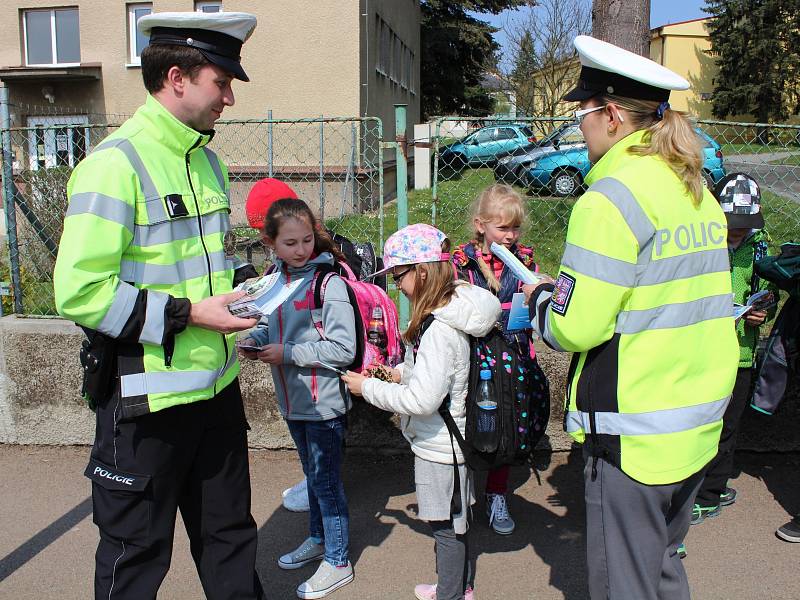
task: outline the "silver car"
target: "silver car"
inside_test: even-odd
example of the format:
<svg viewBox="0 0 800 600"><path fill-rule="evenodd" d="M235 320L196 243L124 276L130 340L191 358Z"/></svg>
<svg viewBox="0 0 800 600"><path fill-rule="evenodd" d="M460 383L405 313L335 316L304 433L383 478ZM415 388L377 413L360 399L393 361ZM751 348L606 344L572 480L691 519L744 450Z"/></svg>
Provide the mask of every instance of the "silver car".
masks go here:
<svg viewBox="0 0 800 600"><path fill-rule="evenodd" d="M538 158L554 150L564 150L584 146L585 141L578 125L573 122L567 122L562 124L539 142L522 147L506 157L499 159L494 169L494 176L496 181L511 184L527 186L526 171Z"/></svg>

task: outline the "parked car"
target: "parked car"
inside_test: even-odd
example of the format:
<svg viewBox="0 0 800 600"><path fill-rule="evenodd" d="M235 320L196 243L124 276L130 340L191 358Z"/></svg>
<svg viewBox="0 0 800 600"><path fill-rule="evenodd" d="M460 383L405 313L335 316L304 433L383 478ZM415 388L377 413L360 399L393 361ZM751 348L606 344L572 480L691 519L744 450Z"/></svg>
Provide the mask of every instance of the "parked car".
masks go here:
<svg viewBox="0 0 800 600"><path fill-rule="evenodd" d="M536 139L531 128L524 124L510 123L484 127L470 134L461 140L444 147L440 150L439 161L440 167L448 167L454 170L460 170L467 166L481 167L486 166L494 166L499 158L506 156L517 149L534 143Z"/></svg>
<svg viewBox="0 0 800 600"><path fill-rule="evenodd" d="M585 142L566 145L560 144L556 147L548 147L544 153L536 155L521 167L520 184L533 189L548 189L552 195L562 197L574 196L582 191L584 178L591 167ZM707 184L710 188L725 175L722 152L719 144L698 127L694 129L704 143L703 152L704 156L703 173Z"/></svg>
<svg viewBox="0 0 800 600"><path fill-rule="evenodd" d="M573 122L565 122L539 141L519 148L507 156L498 160L494 170L495 181L511 184L522 184L525 180L525 172L530 164L539 157L554 150L566 150L578 146L583 147L585 142L578 125Z"/></svg>

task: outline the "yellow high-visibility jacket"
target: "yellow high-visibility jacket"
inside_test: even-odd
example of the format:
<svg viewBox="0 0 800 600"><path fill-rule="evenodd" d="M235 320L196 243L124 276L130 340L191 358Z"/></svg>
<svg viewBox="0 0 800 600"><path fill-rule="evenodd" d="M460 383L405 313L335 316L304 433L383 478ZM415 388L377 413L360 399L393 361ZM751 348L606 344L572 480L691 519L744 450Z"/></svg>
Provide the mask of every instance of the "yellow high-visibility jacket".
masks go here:
<svg viewBox="0 0 800 600"><path fill-rule="evenodd" d="M671 167L657 156L636 156L627 152L631 146L642 143L644 132L638 131L618 142L600 159L585 178L589 187L572 210L560 271L552 294L541 287L531 302L533 325L552 348L575 353L570 367L564 427L579 442L589 442L592 454L609 460L634 479L647 485L680 482L701 469L716 455L724 413L733 387L738 365L738 347L734 326L725 216L708 190L698 207Z"/></svg>
<svg viewBox="0 0 800 600"><path fill-rule="evenodd" d="M59 314L83 326L119 340L117 366L122 417L129 418L177 405L211 398L235 379L239 370L233 335L227 335L187 325L191 303L232 290L234 263L224 252L223 239L230 227L227 168L207 146L213 134L202 134L179 121L150 95L144 105L77 166L68 183L69 203L54 274L55 298Z"/></svg>

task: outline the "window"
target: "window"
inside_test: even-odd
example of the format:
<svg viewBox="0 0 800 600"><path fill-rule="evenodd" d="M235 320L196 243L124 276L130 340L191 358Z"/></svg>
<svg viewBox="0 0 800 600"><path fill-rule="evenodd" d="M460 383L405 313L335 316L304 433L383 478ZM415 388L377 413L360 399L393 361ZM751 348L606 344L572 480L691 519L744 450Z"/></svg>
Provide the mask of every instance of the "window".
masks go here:
<svg viewBox="0 0 800 600"><path fill-rule="evenodd" d="M74 8L47 10L29 10L24 12L23 19L25 46L25 61L27 65L80 64L80 43L78 9Z"/></svg>
<svg viewBox="0 0 800 600"><path fill-rule="evenodd" d="M195 1L195 12L214 13L223 12L223 6L222 2L216 1Z"/></svg>
<svg viewBox="0 0 800 600"><path fill-rule="evenodd" d="M497 140L516 139L517 135L513 128L500 128L496 138Z"/></svg>
<svg viewBox="0 0 800 600"><path fill-rule="evenodd" d="M388 76L390 68L391 58L391 37L392 33L390 27L378 16L379 46L378 57L376 69L382 75Z"/></svg>
<svg viewBox="0 0 800 600"><path fill-rule="evenodd" d="M28 143L29 165L32 170L64 166L75 167L79 161L85 157L89 149L89 138L88 117L84 115L72 116L36 116L28 117L27 124L30 129L28 136Z"/></svg>
<svg viewBox="0 0 800 600"><path fill-rule="evenodd" d="M130 64L138 65L141 64L140 58L142 50L146 47L149 42L149 36L142 35L138 30L137 25L139 19L144 16L151 14L152 10L152 3L142 3L138 4L128 4L128 28L129 50L129 60Z"/></svg>
<svg viewBox="0 0 800 600"><path fill-rule="evenodd" d="M477 144L489 142L495 139L496 132L496 128L486 128L477 132L474 137L472 141Z"/></svg>

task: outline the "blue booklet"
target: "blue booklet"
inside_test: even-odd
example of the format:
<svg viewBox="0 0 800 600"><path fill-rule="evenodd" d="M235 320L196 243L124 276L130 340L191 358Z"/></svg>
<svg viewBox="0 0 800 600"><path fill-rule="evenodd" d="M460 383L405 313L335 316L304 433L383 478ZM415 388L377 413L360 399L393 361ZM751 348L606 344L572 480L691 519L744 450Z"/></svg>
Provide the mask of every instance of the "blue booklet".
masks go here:
<svg viewBox="0 0 800 600"><path fill-rule="evenodd" d="M528 306L524 305L525 298L524 293L518 292L513 295L506 331L516 331L531 328L531 324Z"/></svg>

